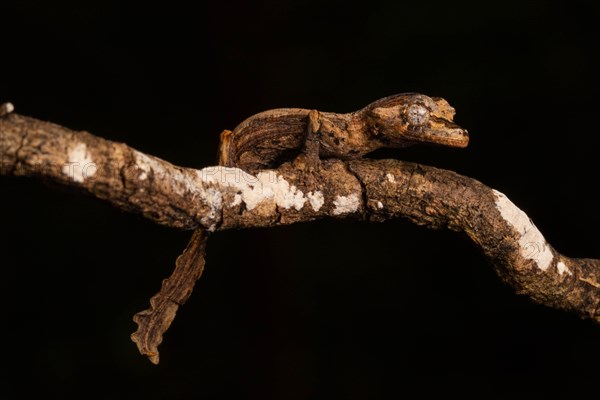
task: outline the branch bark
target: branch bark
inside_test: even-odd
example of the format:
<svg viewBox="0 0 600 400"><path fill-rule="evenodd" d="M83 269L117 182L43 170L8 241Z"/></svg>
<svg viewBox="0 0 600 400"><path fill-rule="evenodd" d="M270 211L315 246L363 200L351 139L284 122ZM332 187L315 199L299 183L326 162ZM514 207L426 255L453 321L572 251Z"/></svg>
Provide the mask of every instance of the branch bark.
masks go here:
<svg viewBox="0 0 600 400"><path fill-rule="evenodd" d="M466 233L488 258L500 277L518 293L528 296L537 303L574 313L600 323L600 260L567 257L555 251L527 216L504 195L473 179L443 169L395 160L324 160L317 170L308 167L301 157L272 170L262 170L253 175L236 168L214 166L198 170L179 167L116 142L109 141L84 132L76 132L54 124L10 112L0 118L0 174L17 176L36 176L75 188L111 203L122 210L139 214L157 223L177 229L201 229L211 232L228 229L275 226L323 218L353 218L378 222L393 218L405 218L416 224L438 229L449 229ZM175 310L189 295L189 290L180 287L174 295L175 278L163 282L163 290L152 299L153 307L162 304L163 309ZM181 264L204 262L184 254ZM145 321L154 318L143 312L136 316L136 322ZM147 349L146 353L157 362L158 353ZM154 350L162 338L162 332L154 341ZM200 266L193 275L197 279L202 270ZM178 260L177 269L184 269ZM201 254L205 249L194 249ZM167 319L175 316L173 310Z"/></svg>

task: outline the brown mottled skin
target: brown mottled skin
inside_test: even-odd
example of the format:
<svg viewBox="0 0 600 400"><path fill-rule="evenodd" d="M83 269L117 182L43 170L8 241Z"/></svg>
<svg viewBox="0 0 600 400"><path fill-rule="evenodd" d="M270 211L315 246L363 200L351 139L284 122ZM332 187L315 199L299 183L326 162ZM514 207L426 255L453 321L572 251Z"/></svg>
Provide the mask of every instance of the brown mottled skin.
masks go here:
<svg viewBox="0 0 600 400"><path fill-rule="evenodd" d="M356 112L341 114L296 108L287 108L270 110L252 116L241 123L232 131L224 131L221 135L219 164L230 167L238 167L252 171L262 168L272 168L304 151L317 152L317 158L357 159L372 151L381 148L399 148L417 144L442 145L452 147L466 147L469 140L468 133L453 122L455 111L446 100L414 93L406 93L391 96L376 101ZM312 141L317 143L310 150L309 143Z"/></svg>

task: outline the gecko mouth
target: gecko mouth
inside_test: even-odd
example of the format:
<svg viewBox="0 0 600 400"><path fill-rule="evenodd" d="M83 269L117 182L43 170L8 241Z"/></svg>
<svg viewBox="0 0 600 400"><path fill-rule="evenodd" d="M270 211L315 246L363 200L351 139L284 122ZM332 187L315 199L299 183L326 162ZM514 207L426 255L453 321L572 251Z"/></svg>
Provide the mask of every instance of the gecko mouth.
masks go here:
<svg viewBox="0 0 600 400"><path fill-rule="evenodd" d="M416 127L412 129L408 132L408 137L422 143L459 148L464 148L468 146L469 140L469 135L467 130L450 121L436 118L432 118L426 126Z"/></svg>
<svg viewBox="0 0 600 400"><path fill-rule="evenodd" d="M454 128L450 128L439 130L432 130L428 136L431 136L432 142L435 144L439 144L451 147L464 148L468 146L469 142L469 138L468 131L459 127Z"/></svg>

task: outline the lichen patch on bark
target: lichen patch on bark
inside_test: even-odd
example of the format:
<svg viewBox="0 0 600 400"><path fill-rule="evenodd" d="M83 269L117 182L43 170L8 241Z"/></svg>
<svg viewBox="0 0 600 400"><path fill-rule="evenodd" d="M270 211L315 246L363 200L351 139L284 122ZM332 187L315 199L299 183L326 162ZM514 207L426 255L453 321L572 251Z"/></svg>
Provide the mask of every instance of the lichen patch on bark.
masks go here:
<svg viewBox="0 0 600 400"><path fill-rule="evenodd" d="M97 167L87 149L86 145L83 143L77 143L69 147L66 164L62 167L62 172L75 182L82 183L87 179L93 177L97 171Z"/></svg>
<svg viewBox="0 0 600 400"><path fill-rule="evenodd" d="M357 211L360 204L359 196L356 194L351 194L347 196L337 196L333 202L335 207L333 211L333 215L339 215L344 214L353 213Z"/></svg>
<svg viewBox="0 0 600 400"><path fill-rule="evenodd" d="M496 206L502 216L520 235L519 242L521 256L526 259L533 260L542 271L547 271L551 265L554 258L551 247L548 244L542 234L526 214L513 203L501 192L494 190L496 197Z"/></svg>

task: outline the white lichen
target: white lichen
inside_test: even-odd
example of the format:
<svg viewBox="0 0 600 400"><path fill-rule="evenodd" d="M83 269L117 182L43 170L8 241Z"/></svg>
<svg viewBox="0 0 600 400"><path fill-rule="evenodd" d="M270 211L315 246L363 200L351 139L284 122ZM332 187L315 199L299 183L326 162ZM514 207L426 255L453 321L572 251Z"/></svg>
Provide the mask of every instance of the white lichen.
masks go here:
<svg viewBox="0 0 600 400"><path fill-rule="evenodd" d="M232 207L240 205L242 203L243 199L241 194L237 194L237 192L234 196L234 199L230 205Z"/></svg>
<svg viewBox="0 0 600 400"><path fill-rule="evenodd" d="M273 197L277 205L285 209L293 208L297 210L302 209L306 201L303 192L299 190L294 186L289 184L282 176L278 175L271 171L267 171L258 173L257 178L261 182L263 191L266 192L273 191Z"/></svg>
<svg viewBox="0 0 600 400"><path fill-rule="evenodd" d="M553 260L554 256L550 247L541 233L526 214L515 205L501 192L494 190L496 198L496 206L504 220L508 222L519 234L520 253L523 258L533 260L542 271L547 271Z"/></svg>
<svg viewBox="0 0 600 400"><path fill-rule="evenodd" d="M202 200L209 205L210 209L209 213L202 218L204 223L208 222L209 226L208 231L214 231L216 228L216 224L212 221L216 221L217 217L222 209L223 200L223 195L218 189L212 188L207 188L201 195Z"/></svg>
<svg viewBox="0 0 600 400"><path fill-rule="evenodd" d="M561 261L560 260L557 264L557 270L560 276L561 274L561 276L565 273L569 274L567 275L572 275L572 273L570 269Z"/></svg>
<svg viewBox="0 0 600 400"><path fill-rule="evenodd" d="M194 181L193 176L181 169L176 167L168 171L165 168L161 160L134 150L137 170L137 178L142 181L146 181L150 174L155 182L163 181L164 183L169 184L174 192L181 196L187 193L193 193L198 195L202 195L199 190L198 183Z"/></svg>
<svg viewBox="0 0 600 400"><path fill-rule="evenodd" d="M136 165L140 171L137 179L143 180L147 180L149 174L153 173L155 169L156 170L164 172L162 165L156 160L138 151L133 151L136 161Z"/></svg>
<svg viewBox="0 0 600 400"><path fill-rule="evenodd" d="M175 167L169 170L166 169L162 161L154 157L146 155L138 151L134 151L137 178L142 181L147 180L151 175L154 184L169 184L173 192L181 196L191 196L191 201L201 201L209 207L209 212L201 218L201 222L210 231L215 231L223 205L223 194L221 188L217 187L205 187L195 172Z"/></svg>
<svg viewBox="0 0 600 400"><path fill-rule="evenodd" d="M360 204L359 200L359 196L356 194L351 194L348 196L336 196L336 198L333 202L335 208L332 214L337 215L356 212Z"/></svg>
<svg viewBox="0 0 600 400"><path fill-rule="evenodd" d="M75 182L82 183L87 179L93 177L97 171L97 167L94 163L91 156L87 150L85 143L77 143L76 145L69 148L67 156L67 161L63 167L62 172Z"/></svg>
<svg viewBox="0 0 600 400"><path fill-rule="evenodd" d="M395 183L396 182L395 180L395 176L393 174L389 173L387 173L386 176L387 180L391 183Z"/></svg>
<svg viewBox="0 0 600 400"><path fill-rule="evenodd" d="M314 211L319 211L322 206L323 206L324 202L324 198L323 193L319 191L315 191L314 193L312 192L308 192L307 195L308 200L310 204Z"/></svg>
<svg viewBox="0 0 600 400"><path fill-rule="evenodd" d="M278 207L286 209L293 208L297 210L302 209L307 200L303 192L297 189L294 185L290 185L287 180L273 171L264 171L260 172L255 176L247 173L240 169L219 166L217 167L208 167L198 171L198 177L202 182L215 184L235 189L237 192L231 205L233 206L238 205L244 202L247 210L251 210L255 208L263 201L274 201Z"/></svg>

